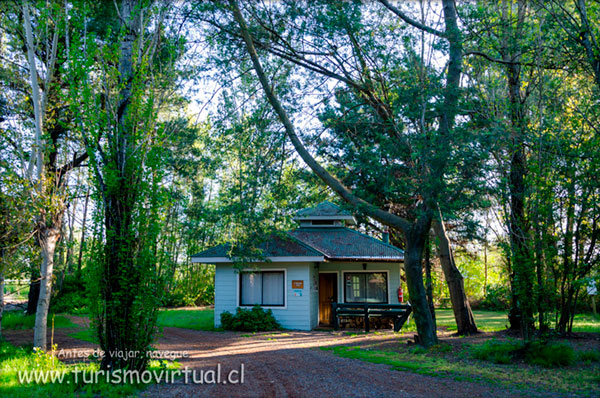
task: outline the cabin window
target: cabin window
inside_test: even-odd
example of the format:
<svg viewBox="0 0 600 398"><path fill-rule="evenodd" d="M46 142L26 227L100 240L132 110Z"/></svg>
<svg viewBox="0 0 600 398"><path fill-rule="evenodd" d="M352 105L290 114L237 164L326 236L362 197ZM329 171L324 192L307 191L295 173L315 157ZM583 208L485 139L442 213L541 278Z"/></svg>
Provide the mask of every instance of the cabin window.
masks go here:
<svg viewBox="0 0 600 398"><path fill-rule="evenodd" d="M359 273L344 273L345 279L345 303L388 303L388 293L387 272L363 272Z"/></svg>
<svg viewBox="0 0 600 398"><path fill-rule="evenodd" d="M268 306L285 306L284 291L285 291L284 280L284 271L258 271L256 272L242 272L240 275L240 306L251 306L255 305Z"/></svg>

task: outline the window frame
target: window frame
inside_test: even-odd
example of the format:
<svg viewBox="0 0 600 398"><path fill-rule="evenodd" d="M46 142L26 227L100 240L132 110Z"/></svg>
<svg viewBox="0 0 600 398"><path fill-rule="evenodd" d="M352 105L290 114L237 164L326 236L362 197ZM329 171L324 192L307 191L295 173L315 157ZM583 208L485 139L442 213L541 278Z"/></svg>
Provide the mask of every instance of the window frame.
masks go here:
<svg viewBox="0 0 600 398"><path fill-rule="evenodd" d="M390 285L389 270L351 270L347 271L343 271L342 275L343 291L343 297L344 303L349 304L388 304L391 302L390 298ZM346 288L346 274L372 274L374 273L381 273L385 274L386 280L386 302L370 302L362 301L358 302L354 301L348 301L347 297Z"/></svg>
<svg viewBox="0 0 600 398"><path fill-rule="evenodd" d="M247 308L251 308L258 305L262 308L269 309L287 309L287 269L257 269L251 268L249 269L244 269L238 272L237 283L237 301L238 307ZM245 273L283 273L283 305L275 305L271 304L265 305L261 304L242 304L242 275ZM261 293L264 286L264 282L261 276Z"/></svg>

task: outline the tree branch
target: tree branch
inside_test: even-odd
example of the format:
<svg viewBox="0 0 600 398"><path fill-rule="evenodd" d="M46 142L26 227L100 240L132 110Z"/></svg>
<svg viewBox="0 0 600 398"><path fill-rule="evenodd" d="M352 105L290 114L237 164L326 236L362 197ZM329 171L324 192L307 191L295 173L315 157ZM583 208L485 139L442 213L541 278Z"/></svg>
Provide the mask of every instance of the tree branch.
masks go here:
<svg viewBox="0 0 600 398"><path fill-rule="evenodd" d="M358 197L338 179L332 175L320 165L308 151L297 135L295 129L286 112L283 108L263 70L246 23L235 0L230 0L230 4L236 21L239 25L241 34L252 62L254 69L266 95L268 100L273 107L284 127L287 135L291 141L297 152L303 160L313 171L316 175L340 196L344 200L366 214L376 219L384 224L403 231L408 231L412 225L403 218L385 211Z"/></svg>
<svg viewBox="0 0 600 398"><path fill-rule="evenodd" d="M426 32L442 38L446 37L445 33L425 25L411 18L405 14L387 0L378 0L379 2L407 23L417 28Z"/></svg>

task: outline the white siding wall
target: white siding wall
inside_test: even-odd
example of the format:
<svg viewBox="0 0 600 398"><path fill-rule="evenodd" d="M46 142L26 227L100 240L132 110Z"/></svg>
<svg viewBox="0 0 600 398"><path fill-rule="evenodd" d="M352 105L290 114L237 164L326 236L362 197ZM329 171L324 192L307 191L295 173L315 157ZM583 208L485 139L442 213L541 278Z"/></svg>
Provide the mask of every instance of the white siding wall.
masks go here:
<svg viewBox="0 0 600 398"><path fill-rule="evenodd" d="M310 272L310 323L311 329L318 327L319 299L318 286L319 282L319 278L318 269L313 265L309 266Z"/></svg>
<svg viewBox="0 0 600 398"><path fill-rule="evenodd" d="M338 271L338 302L344 302L344 293L343 276L344 272L353 271L363 272L388 271L388 288L389 304L398 304L397 293L397 289L400 284L400 273L401 263L395 263L384 262L380 263L367 263L366 270L363 269L363 263L359 262L330 262L326 263L320 263L319 272L334 271ZM318 303L317 305L317 312L318 310Z"/></svg>
<svg viewBox="0 0 600 398"><path fill-rule="evenodd" d="M284 308L272 307L265 308L271 308L275 317L285 329L310 330L313 326L311 310L311 269L314 268L313 263L262 263L255 266L259 269L283 269L287 272L285 276L286 292L286 304ZM220 327L220 314L226 310L234 314L239 304L239 275L237 269L228 264L217 264L215 274L215 326ZM292 289L292 280L304 280L304 289ZM295 291L301 292L301 296L296 296Z"/></svg>
<svg viewBox="0 0 600 398"><path fill-rule="evenodd" d="M285 269L286 297L286 304L285 308L272 307L273 314L285 329L310 330L318 326L318 288L319 272L330 271L338 271L338 302L343 302L344 295L343 275L345 271L364 271L362 262L335 262L331 263L321 262L317 270L313 263L262 263L257 265L257 269ZM223 264L217 264L215 275L215 326L220 327L220 315L224 310L234 313L239 305L239 275L233 265ZM388 271L388 295L390 304L398 304L397 295L397 289L400 283L400 273L401 263L367 263L366 271ZM304 280L304 286L301 297L294 295L296 289L292 289L292 280Z"/></svg>

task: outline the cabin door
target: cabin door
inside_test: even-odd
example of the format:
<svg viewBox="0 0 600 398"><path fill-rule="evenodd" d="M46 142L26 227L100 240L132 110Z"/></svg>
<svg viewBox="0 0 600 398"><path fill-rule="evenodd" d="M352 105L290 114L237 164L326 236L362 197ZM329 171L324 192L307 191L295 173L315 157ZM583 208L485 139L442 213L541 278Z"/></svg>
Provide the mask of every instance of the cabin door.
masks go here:
<svg viewBox="0 0 600 398"><path fill-rule="evenodd" d="M319 325L332 325L333 320L332 313L331 303L337 300L337 273L319 273Z"/></svg>

